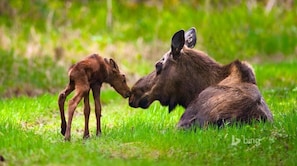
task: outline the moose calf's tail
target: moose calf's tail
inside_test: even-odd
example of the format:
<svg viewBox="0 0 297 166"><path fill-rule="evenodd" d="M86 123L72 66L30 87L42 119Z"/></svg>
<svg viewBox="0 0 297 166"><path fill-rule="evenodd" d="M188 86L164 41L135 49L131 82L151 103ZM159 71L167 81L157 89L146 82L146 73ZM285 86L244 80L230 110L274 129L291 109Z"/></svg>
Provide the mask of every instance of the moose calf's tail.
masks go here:
<svg viewBox="0 0 297 166"><path fill-rule="evenodd" d="M66 122L64 110L64 106L66 98L66 96L64 92L63 92L59 94L58 103L60 112L61 120L61 133L64 137L65 136L66 128Z"/></svg>

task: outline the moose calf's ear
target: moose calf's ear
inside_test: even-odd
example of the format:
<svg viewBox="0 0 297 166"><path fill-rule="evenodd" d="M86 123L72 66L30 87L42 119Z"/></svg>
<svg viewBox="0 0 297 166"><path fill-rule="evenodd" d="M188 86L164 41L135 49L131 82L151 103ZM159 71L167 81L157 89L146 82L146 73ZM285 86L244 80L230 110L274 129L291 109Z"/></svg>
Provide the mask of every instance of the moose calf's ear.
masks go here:
<svg viewBox="0 0 297 166"><path fill-rule="evenodd" d="M180 54L180 52L183 47L185 43L185 41L184 30L181 30L177 32L173 35L172 40L171 47L171 51L174 59L178 58Z"/></svg>
<svg viewBox="0 0 297 166"><path fill-rule="evenodd" d="M109 63L111 67L117 70L119 70L119 68L115 61L112 59L111 58Z"/></svg>
<svg viewBox="0 0 297 166"><path fill-rule="evenodd" d="M193 27L191 28L187 31L185 33L185 45L190 48L194 48L194 47L196 43L196 39L197 41L196 36L196 29Z"/></svg>

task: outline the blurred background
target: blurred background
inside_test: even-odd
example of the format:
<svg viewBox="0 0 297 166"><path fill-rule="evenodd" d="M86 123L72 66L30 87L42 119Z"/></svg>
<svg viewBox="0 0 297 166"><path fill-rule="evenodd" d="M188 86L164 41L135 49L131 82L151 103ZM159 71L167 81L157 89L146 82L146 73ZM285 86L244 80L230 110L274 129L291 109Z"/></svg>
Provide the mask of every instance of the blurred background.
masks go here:
<svg viewBox="0 0 297 166"><path fill-rule="evenodd" d="M34 96L45 93L57 93L65 87L68 81L67 72L70 65L91 54L97 53L104 57L116 59L121 71L127 75L129 85L132 86L137 79L153 70L155 61L161 58L170 48L171 36L180 29L186 30L192 27L197 28L197 44L195 48L206 52L213 58L219 62L225 64L235 59L245 60L260 67L264 64L276 64L282 62L296 61L297 47L297 7L293 0L211 0L100 0L96 1L88 0L66 0L62 1L36 0L21 1L17 0L0 0L0 98L12 97L22 95ZM264 82L261 86L269 87L274 86Z"/></svg>

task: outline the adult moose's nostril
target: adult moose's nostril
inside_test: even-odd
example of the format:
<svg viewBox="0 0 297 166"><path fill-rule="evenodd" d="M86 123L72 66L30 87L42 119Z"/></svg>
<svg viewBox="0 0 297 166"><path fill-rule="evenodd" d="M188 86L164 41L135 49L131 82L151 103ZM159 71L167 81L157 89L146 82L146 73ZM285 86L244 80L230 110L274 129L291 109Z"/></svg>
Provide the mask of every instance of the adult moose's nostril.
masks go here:
<svg viewBox="0 0 297 166"><path fill-rule="evenodd" d="M136 108L136 103L135 105L134 101L129 98L129 106L135 108Z"/></svg>
<svg viewBox="0 0 297 166"><path fill-rule="evenodd" d="M134 107L133 102L129 101L129 105L130 107Z"/></svg>

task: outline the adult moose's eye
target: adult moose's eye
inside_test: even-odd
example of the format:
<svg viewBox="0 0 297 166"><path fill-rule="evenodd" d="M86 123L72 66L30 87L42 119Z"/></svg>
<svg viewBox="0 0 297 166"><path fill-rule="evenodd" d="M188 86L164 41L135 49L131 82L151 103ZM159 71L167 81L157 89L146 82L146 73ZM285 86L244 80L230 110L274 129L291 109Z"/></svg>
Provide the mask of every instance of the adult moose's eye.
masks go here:
<svg viewBox="0 0 297 166"><path fill-rule="evenodd" d="M161 62L157 62L155 65L157 75L159 75L161 73L163 65Z"/></svg>
<svg viewBox="0 0 297 166"><path fill-rule="evenodd" d="M126 80L125 75L122 75L123 79L123 83L126 83Z"/></svg>

